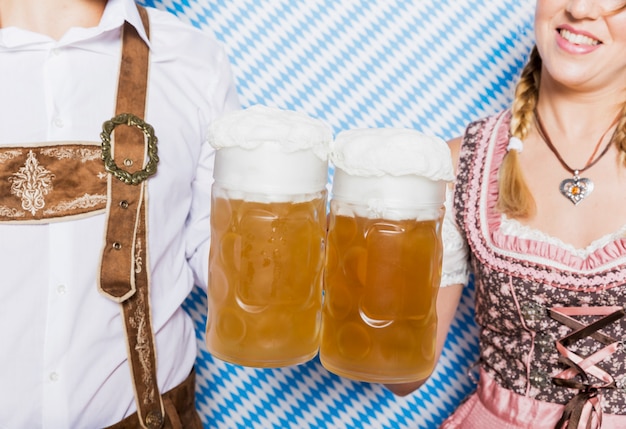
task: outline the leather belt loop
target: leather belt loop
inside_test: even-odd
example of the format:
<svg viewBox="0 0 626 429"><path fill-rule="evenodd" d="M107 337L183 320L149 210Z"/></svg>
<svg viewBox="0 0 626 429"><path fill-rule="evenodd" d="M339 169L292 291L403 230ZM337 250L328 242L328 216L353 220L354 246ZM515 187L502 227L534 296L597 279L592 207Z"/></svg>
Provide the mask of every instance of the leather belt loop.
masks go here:
<svg viewBox="0 0 626 429"><path fill-rule="evenodd" d="M146 177L138 181L123 181L110 166L120 166L124 173L132 176L142 173L143 166L159 159L149 154L156 151L156 138L153 142L137 124L145 114L149 61L149 48L132 25L126 22L123 28L122 54L117 96L116 117L104 123L102 136L103 158L108 173L108 187L106 235L101 260L99 289L105 296L121 304L121 309L127 341L128 354L140 426L147 429L161 428L165 420L164 407L157 383L156 350L151 318L147 232L147 192ZM147 34L149 22L145 8L137 6ZM115 132L114 139L110 138L114 127Z"/></svg>

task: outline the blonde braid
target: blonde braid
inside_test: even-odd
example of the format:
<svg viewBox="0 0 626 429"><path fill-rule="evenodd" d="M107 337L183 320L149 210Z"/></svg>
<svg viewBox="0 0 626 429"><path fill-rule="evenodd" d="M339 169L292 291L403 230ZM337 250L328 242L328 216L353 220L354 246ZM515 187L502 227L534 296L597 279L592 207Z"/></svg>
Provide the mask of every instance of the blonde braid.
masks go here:
<svg viewBox="0 0 626 429"><path fill-rule="evenodd" d="M512 149L504 156L499 175L499 193L496 208L508 216L514 218L526 218L533 214L535 209L535 203L524 179L519 163L517 150ZM512 114L510 129L510 135L523 141L527 136L531 127L538 96L542 61L535 46L531 52L529 60L523 70L515 90L515 95L511 110Z"/></svg>
<svg viewBox="0 0 626 429"><path fill-rule="evenodd" d="M622 165L626 166L626 103L622 108L622 114L620 119L618 122L615 134L613 139L617 147L620 151L620 160Z"/></svg>

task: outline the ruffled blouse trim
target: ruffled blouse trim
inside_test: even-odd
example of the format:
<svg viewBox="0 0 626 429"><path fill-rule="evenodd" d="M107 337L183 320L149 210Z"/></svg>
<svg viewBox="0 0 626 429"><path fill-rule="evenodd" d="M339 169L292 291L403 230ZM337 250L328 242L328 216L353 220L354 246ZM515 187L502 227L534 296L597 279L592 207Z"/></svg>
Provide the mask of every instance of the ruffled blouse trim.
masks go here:
<svg viewBox="0 0 626 429"><path fill-rule="evenodd" d="M617 232L609 234L596 240L584 249L578 249L556 238L522 224L515 220L502 217L500 223L500 228L492 232L492 238L495 246L519 253L530 253L543 258L551 259L579 271L590 271L608 264L626 253L625 242L623 238L626 234L626 225Z"/></svg>

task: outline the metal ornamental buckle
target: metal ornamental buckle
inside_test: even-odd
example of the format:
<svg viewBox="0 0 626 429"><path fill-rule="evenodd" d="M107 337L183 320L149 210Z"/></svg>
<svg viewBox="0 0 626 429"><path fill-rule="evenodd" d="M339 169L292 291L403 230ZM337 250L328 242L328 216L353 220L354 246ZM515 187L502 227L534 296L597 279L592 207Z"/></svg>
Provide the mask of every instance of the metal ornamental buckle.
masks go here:
<svg viewBox="0 0 626 429"><path fill-rule="evenodd" d="M157 139L152 126L133 114L127 113L122 113L103 123L103 130L100 135L102 143L102 158L106 171L110 173L115 177L126 184L133 185L137 185L156 173L159 159L157 153ZM123 125L132 126L140 129L144 134L147 139L147 151L148 161L143 169L132 173L121 168L116 164L112 156L111 149L111 138L113 130L119 125Z"/></svg>

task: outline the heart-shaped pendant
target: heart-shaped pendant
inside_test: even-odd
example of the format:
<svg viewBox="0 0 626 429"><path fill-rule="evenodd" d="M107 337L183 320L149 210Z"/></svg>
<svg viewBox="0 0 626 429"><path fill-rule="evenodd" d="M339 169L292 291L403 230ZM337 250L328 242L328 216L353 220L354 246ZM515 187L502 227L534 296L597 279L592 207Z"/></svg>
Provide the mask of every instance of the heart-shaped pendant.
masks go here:
<svg viewBox="0 0 626 429"><path fill-rule="evenodd" d="M593 191L594 187L593 183L590 179L586 178L579 178L578 176L574 176L574 178L570 179L563 180L560 184L560 192L571 201L574 205L578 204Z"/></svg>

